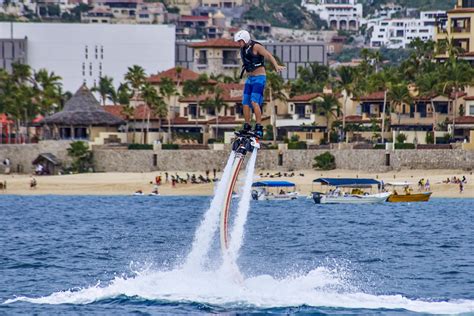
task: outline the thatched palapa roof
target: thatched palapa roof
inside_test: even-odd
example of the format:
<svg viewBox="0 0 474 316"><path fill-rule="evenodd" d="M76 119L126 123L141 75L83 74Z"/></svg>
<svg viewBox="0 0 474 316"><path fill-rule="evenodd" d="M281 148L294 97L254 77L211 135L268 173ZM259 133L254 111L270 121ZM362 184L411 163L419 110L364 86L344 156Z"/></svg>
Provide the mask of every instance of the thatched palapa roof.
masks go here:
<svg viewBox="0 0 474 316"><path fill-rule="evenodd" d="M90 126L88 125L97 126L115 126L123 124L125 122L120 118L107 112L102 108L97 100L84 83L79 89L65 105L63 111L56 113L51 116L44 118L42 122L47 124L68 125L76 126L77 125Z"/></svg>

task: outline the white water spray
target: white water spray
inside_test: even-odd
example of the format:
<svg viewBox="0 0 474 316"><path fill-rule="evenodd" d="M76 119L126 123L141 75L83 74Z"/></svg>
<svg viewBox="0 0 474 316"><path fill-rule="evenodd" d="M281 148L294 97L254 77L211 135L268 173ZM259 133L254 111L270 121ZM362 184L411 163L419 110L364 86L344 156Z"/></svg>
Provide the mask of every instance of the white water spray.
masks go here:
<svg viewBox="0 0 474 316"><path fill-rule="evenodd" d="M209 209L207 210L199 227L196 231L191 250L183 267L185 269L202 269L203 264L211 246L213 236L214 236L219 224L219 217L224 201L225 191L231 176L231 171L235 156L235 153L232 151L227 162L220 180L217 185L214 197L211 202Z"/></svg>
<svg viewBox="0 0 474 316"><path fill-rule="evenodd" d="M234 224L231 234L229 249L229 254L230 258L234 263L238 258L240 249L243 243L244 237L244 229L250 207L251 193L254 176L254 172L255 168L257 153L257 148L252 153L252 154L247 164L245 176L244 185L242 191Z"/></svg>

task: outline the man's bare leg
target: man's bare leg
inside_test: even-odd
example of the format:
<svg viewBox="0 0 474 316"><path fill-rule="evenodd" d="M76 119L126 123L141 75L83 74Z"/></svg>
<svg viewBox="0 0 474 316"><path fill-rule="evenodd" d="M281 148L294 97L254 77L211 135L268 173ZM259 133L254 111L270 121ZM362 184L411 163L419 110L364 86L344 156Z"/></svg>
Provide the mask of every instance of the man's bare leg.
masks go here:
<svg viewBox="0 0 474 316"><path fill-rule="evenodd" d="M243 105L243 113L245 121L245 123L246 123L250 124L251 118L251 110L249 106L247 105Z"/></svg>
<svg viewBox="0 0 474 316"><path fill-rule="evenodd" d="M253 109L255 114L256 124L261 124L261 117L262 115L260 107L257 103L253 102L252 103Z"/></svg>

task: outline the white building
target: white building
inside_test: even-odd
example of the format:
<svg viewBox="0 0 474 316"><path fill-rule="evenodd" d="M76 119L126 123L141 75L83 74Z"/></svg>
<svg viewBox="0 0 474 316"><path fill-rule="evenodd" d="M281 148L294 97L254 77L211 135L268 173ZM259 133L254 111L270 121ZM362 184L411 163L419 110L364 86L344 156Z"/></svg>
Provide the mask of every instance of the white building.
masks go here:
<svg viewBox="0 0 474 316"><path fill-rule="evenodd" d="M372 33L370 41L370 47L385 47L394 49L407 47L411 41L417 38L426 41L434 38L436 17L439 15L445 15L445 11L429 11L425 12L421 12L419 19L382 19L372 20L368 22L368 30L372 29Z"/></svg>
<svg viewBox="0 0 474 316"><path fill-rule="evenodd" d="M35 70L44 68L62 77L63 90L75 91L85 82L90 88L98 83L100 76L111 76L116 87L122 82L128 67L138 65L144 68L147 74L153 74L174 67L175 63L175 25L157 25L73 24L43 23L13 23L13 38L20 39L27 38L28 51L26 61ZM11 31L10 23L2 22L0 26L0 38L10 38Z"/></svg>
<svg viewBox="0 0 474 316"><path fill-rule="evenodd" d="M319 15L322 20L326 21L331 29L352 30L358 30L360 26L360 22L363 17L363 6L355 0L319 0L318 4L303 0L301 5L309 11Z"/></svg>

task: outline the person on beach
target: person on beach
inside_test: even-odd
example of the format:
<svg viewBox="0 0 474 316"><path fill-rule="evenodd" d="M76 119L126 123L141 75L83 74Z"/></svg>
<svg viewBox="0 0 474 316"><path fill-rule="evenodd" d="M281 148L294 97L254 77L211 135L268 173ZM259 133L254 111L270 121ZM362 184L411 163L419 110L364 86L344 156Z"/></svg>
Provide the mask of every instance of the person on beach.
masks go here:
<svg viewBox="0 0 474 316"><path fill-rule="evenodd" d="M269 60L277 72L280 72L286 68L278 63L271 53L266 50L262 44L252 40L249 32L245 30L241 30L235 34L234 41L239 43L240 47L240 53L243 64L242 68L241 77L245 71L249 75L245 83L242 103L245 122L242 131L247 132L251 130L250 122L252 114L252 109L255 116L256 123L254 131L259 138L263 137L263 127L261 124L261 119L262 113L261 109L264 99L264 93L266 81L265 59Z"/></svg>
<svg viewBox="0 0 474 316"><path fill-rule="evenodd" d="M459 182L459 190L461 191L459 191L462 195L464 188L464 183L463 182Z"/></svg>

